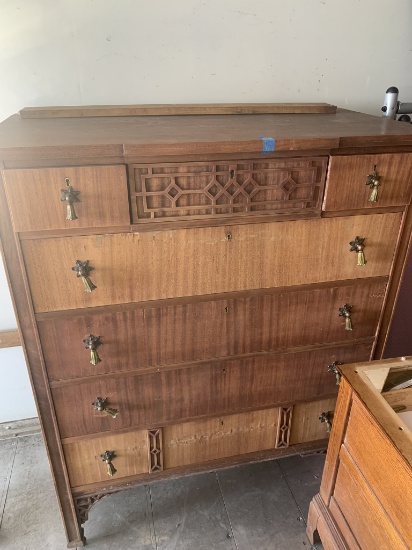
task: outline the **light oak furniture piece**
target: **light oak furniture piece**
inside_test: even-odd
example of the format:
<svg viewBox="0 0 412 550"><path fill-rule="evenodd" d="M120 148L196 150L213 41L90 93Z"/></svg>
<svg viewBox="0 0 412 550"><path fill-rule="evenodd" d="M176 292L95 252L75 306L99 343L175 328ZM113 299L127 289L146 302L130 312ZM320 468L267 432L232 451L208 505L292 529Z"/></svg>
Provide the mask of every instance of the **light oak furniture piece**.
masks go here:
<svg viewBox="0 0 412 550"><path fill-rule="evenodd" d="M395 122L325 106L226 106L153 107L100 108L26 110L0 124L0 154L2 174L0 227L5 263L70 548L84 545L83 527L90 507L105 495L155 480L252 461L325 449L337 392L335 373L337 365L382 357L407 253L411 224L412 127Z"/></svg>
<svg viewBox="0 0 412 550"><path fill-rule="evenodd" d="M343 376L339 393L320 491L310 504L307 532L311 542L319 534L325 549L376 550L412 549L412 433L401 417L405 412L412 411L412 357L341 366ZM389 377L400 374L408 375L410 383L408 388L385 390Z"/></svg>

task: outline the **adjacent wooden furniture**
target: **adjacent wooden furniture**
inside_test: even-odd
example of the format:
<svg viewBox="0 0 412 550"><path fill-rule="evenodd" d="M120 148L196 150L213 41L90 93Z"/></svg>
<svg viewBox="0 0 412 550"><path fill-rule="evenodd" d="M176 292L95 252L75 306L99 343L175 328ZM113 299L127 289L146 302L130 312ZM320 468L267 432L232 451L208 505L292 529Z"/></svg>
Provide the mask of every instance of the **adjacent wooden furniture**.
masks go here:
<svg viewBox="0 0 412 550"><path fill-rule="evenodd" d="M395 411L412 411L412 362L412 357L341 366L343 377L339 393L320 492L313 500L310 506L307 532L311 542L319 534L325 549L372 550L378 548L384 550L410 549L412 545L412 432ZM385 391L389 376L406 372L411 382L409 388Z"/></svg>
<svg viewBox="0 0 412 550"><path fill-rule="evenodd" d="M153 109L168 116L141 116L112 116L109 108L97 118L93 110L76 119L50 109L44 119L14 116L0 124L0 153L2 171L0 228L5 262L70 548L84 545L83 524L90 507L105 495L162 478L296 453L324 450L337 391L335 366L382 356L408 247L411 223L412 128L405 124L322 106L293 106L291 114L172 115L169 106ZM274 106L224 106L225 112L261 112Z"/></svg>

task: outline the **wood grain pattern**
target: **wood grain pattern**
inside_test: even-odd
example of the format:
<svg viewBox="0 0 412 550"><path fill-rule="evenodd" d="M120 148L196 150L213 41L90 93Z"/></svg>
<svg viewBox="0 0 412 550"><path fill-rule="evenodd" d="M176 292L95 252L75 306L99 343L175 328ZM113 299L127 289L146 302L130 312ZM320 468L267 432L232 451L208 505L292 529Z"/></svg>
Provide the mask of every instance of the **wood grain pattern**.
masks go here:
<svg viewBox="0 0 412 550"><path fill-rule="evenodd" d="M339 464L339 453L345 434L351 404L352 392L351 388L345 378L342 377L338 396L334 413L333 434L329 442L321 484L319 493L325 505L329 505L336 478L337 471Z"/></svg>
<svg viewBox="0 0 412 550"><path fill-rule="evenodd" d="M75 487L102 481L109 483L120 478L148 472L149 466L146 429L125 434L114 434L65 444L63 448L66 460L71 486ZM107 472L107 466L99 456L107 450L115 451L115 456L113 464L117 471L111 479Z"/></svg>
<svg viewBox="0 0 412 550"><path fill-rule="evenodd" d="M319 417L322 412L333 412L335 408L336 398L329 398L321 400L315 401L308 403L297 403L294 407L292 421L292 425L290 437L290 445L310 441L314 441L318 439L323 439L329 435L326 428L325 424L320 422Z"/></svg>
<svg viewBox="0 0 412 550"><path fill-rule="evenodd" d="M233 154L237 153L258 154L262 152L262 142L259 136L276 138L276 151L326 150L351 147L400 146L412 144L412 128L387 119L338 109L336 114L303 115L295 117L288 115L247 115L243 116L229 115L207 115L176 117L94 117L92 127L90 118L34 119L23 119L17 114L3 122L0 128L0 157L6 161L19 160L117 157L119 162L127 162L131 159L140 163L143 157L159 158L172 155Z"/></svg>
<svg viewBox="0 0 412 550"><path fill-rule="evenodd" d="M68 239L26 240L22 244L36 312L53 311L120 303L243 290L254 288L265 288L388 275L391 265L402 215L397 213L292 222L259 224L251 226L216 227L176 231L76 237ZM82 285L71 269L77 259L88 260L94 269L92 279L97 288L93 293L85 293ZM356 266L356 254L349 252L349 243L357 234L366 238L366 266ZM326 246L332 234L333 246ZM72 288L76 291L68 293L60 290ZM48 265L46 278L43 265Z"/></svg>
<svg viewBox="0 0 412 550"><path fill-rule="evenodd" d="M20 337L19 332L18 330L11 330L9 331L0 331L0 349L3 348L21 346L21 341Z"/></svg>
<svg viewBox="0 0 412 550"><path fill-rule="evenodd" d="M228 295L227 299L204 301L159 307L140 307L136 309L97 313L80 311L78 315L70 317L64 316L45 319L38 322L46 365L51 381L92 376L102 374L169 365L186 364L195 361L320 344L356 340L375 336L385 291L385 282L367 279L336 287L331 285L322 288L285 290L279 293L275 288L271 293L238 298ZM90 366L90 352L84 348L83 339L90 334L100 336L101 346L97 349L102 360L98 365ZM353 331L346 331L337 310L345 303L353 304Z"/></svg>
<svg viewBox="0 0 412 550"><path fill-rule="evenodd" d="M274 448L275 444L278 414L278 409L268 409L261 411L255 411L198 421L166 426L163 431L164 459L166 469L186 465L205 462L210 460L217 459Z"/></svg>
<svg viewBox="0 0 412 550"><path fill-rule="evenodd" d="M332 496L330 500L329 509L331 515L334 519L334 522L338 525L343 537L347 543L350 550L362 550L359 546L356 540L337 503L333 496Z"/></svg>
<svg viewBox="0 0 412 550"><path fill-rule="evenodd" d="M323 210L332 211L366 208L372 209L378 207L407 205L411 199L412 167L412 153L399 153L395 154L340 156L331 156L328 175L327 189L323 205ZM367 175L373 173L375 165L380 178L377 202L370 202L371 188L366 185Z"/></svg>
<svg viewBox="0 0 412 550"><path fill-rule="evenodd" d="M379 548L379 550L404 550L410 547L403 541L374 494L374 486L370 487L343 445L340 452L340 462L333 496L349 525L352 532L361 548Z"/></svg>
<svg viewBox="0 0 412 550"><path fill-rule="evenodd" d="M404 496L412 494L412 476L411 465L401 456L396 448L386 436L374 418L364 406L358 397L354 397L344 444L357 466L361 471L367 483L373 490L377 498L385 510L392 523L396 525L399 532L408 547L412 546L412 533L410 529L412 522L412 501ZM359 437L359 434L367 434L367 437Z"/></svg>
<svg viewBox="0 0 412 550"><path fill-rule="evenodd" d="M151 104L129 105L112 105L37 107L26 107L19 111L21 118L36 118L95 117L145 116L207 115L220 115L235 114L239 115L252 114L317 114L321 113L328 114L336 112L336 106L325 103L213 103L211 104Z"/></svg>
<svg viewBox="0 0 412 550"><path fill-rule="evenodd" d="M334 375L327 372L327 365L338 358L344 363L370 354L370 344L357 346L347 346L277 355L261 355L244 359L230 359L188 368L139 375L133 372L123 375L103 377L53 388L53 396L62 438L133 427L150 428L185 419L235 412L284 404L291 404L297 401L318 398L336 393L337 388ZM109 406L120 410L115 419L93 410L92 403L98 396L108 398ZM309 433L304 417L295 422ZM326 438L324 426L315 432ZM309 418L309 428L313 424Z"/></svg>
<svg viewBox="0 0 412 550"><path fill-rule="evenodd" d="M8 170L4 172L6 192L12 215L13 226L15 231L25 231L59 229L72 229L122 225L130 223L126 174L125 166L97 166L75 167L69 167L17 170ZM61 189L66 189L65 178L69 178L73 189L80 192L78 196L80 202L73 203L78 219L70 221L66 219L66 209L67 203L61 201Z"/></svg>

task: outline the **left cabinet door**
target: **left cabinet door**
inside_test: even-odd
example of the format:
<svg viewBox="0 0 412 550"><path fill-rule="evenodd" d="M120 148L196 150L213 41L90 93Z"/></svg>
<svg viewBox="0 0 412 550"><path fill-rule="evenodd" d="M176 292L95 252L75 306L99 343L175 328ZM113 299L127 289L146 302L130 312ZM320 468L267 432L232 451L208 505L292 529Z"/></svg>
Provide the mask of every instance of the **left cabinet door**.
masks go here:
<svg viewBox="0 0 412 550"><path fill-rule="evenodd" d="M4 175L7 198L12 216L13 229L17 232L95 227L122 226L130 223L126 172L125 165L106 166L95 166L5 170ZM68 212L71 204L74 214L70 216Z"/></svg>

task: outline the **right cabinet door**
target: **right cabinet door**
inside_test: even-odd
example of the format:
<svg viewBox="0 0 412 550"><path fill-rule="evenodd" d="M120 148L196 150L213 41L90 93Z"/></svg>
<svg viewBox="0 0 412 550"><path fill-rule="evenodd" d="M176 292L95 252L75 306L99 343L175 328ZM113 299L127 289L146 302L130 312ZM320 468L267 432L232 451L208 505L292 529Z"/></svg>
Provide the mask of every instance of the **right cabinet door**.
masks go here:
<svg viewBox="0 0 412 550"><path fill-rule="evenodd" d="M329 211L342 211L355 209L374 208L406 205L410 201L412 177L412 153L358 155L350 156L331 156L325 196L322 210Z"/></svg>

